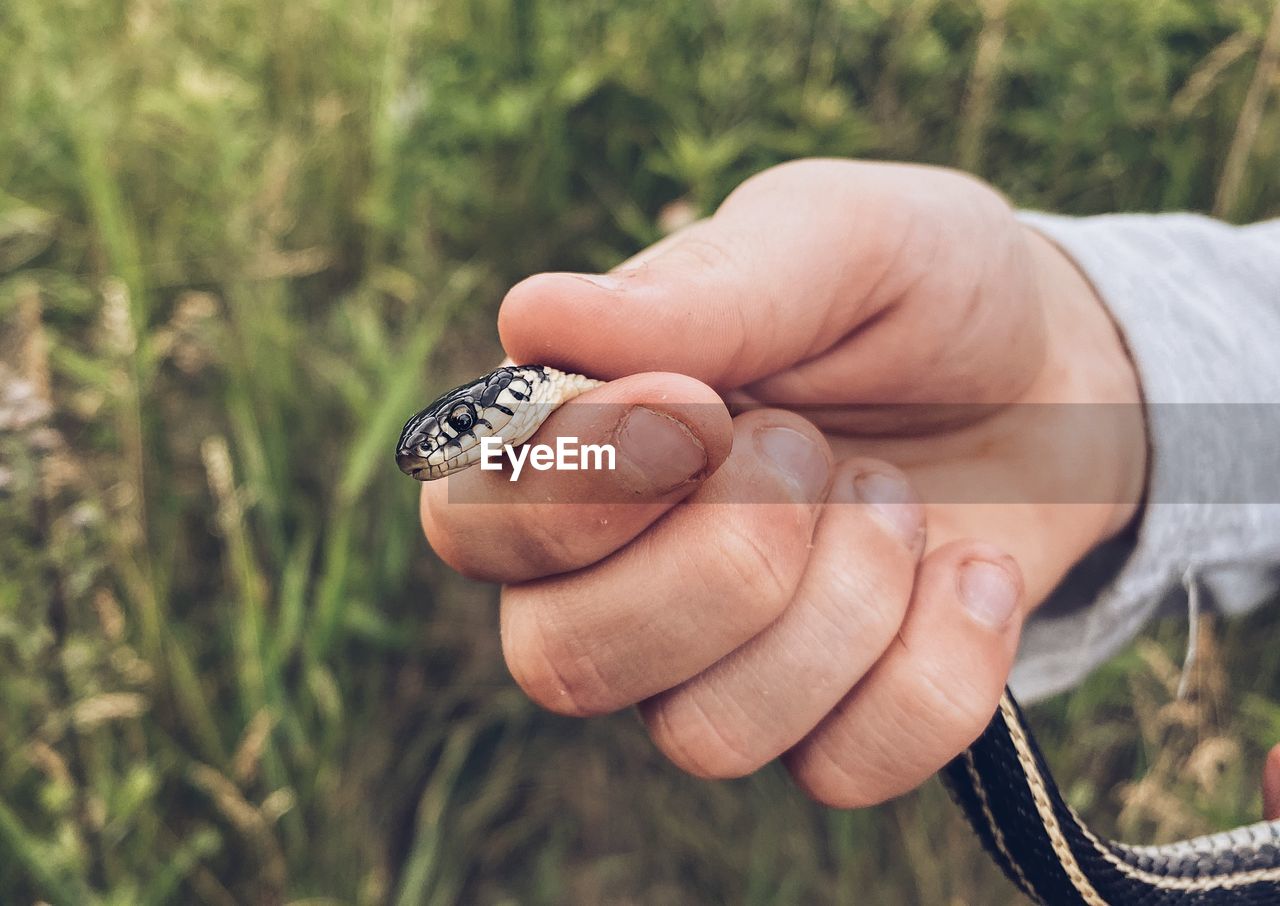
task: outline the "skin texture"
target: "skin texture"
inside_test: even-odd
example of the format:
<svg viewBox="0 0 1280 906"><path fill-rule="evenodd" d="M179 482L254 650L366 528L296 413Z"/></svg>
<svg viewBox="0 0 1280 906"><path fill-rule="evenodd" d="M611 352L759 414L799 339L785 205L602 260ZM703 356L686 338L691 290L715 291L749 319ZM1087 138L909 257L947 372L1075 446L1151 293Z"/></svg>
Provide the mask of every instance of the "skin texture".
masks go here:
<svg viewBox="0 0 1280 906"><path fill-rule="evenodd" d="M739 777L780 756L800 786L821 802L848 807L874 804L916 787L977 737L994 711L1011 665L1023 620L1083 555L1133 521L1146 477L1146 445L1138 382L1119 335L1089 284L1057 247L1015 220L1006 201L988 186L953 170L815 159L773 168L743 183L712 217L681 230L606 275L539 274L511 289L498 317L503 345L515 361L539 362L611 381L562 407L535 438L572 433L584 442L617 444L617 473L539 472L511 481L475 469L423 487L421 514L427 537L442 558L466 575L502 582L502 645L511 674L531 698L555 712L589 717L636 704L657 746L676 764L700 777ZM508 504L503 509L450 502L450 486L473 500ZM722 401L760 404L734 416ZM1024 406L1019 404L1106 403L1111 407Z"/></svg>
<svg viewBox="0 0 1280 906"><path fill-rule="evenodd" d="M1280 744L1271 749L1264 764L1262 788L1263 796L1263 815L1266 820L1280 820Z"/></svg>

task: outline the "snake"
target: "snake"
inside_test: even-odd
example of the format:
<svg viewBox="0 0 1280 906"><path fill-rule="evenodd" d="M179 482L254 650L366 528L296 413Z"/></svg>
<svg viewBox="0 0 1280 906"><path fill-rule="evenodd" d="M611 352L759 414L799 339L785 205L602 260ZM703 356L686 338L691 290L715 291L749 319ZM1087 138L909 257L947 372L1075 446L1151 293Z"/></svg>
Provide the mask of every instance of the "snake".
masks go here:
<svg viewBox="0 0 1280 906"><path fill-rule="evenodd" d="M1016 700L1006 686L988 726L974 742L940 771L941 779L991 858L1028 900L1041 906L1231 906L1280 904L1280 821L1263 821L1231 830L1158 846L1128 845L1094 833L1066 800L1053 777ZM396 446L396 462L403 473L422 481L437 480L471 467L479 461L483 439L489 436L513 447L529 440L556 408L603 382L543 365L507 365L447 392L407 420Z"/></svg>

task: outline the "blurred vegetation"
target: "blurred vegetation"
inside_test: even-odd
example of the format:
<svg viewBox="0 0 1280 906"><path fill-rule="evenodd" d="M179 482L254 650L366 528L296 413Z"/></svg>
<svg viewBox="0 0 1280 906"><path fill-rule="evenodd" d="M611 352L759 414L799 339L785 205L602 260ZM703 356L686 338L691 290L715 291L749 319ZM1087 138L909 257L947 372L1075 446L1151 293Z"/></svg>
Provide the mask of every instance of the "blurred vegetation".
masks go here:
<svg viewBox="0 0 1280 906"><path fill-rule="evenodd" d="M536 712L504 675L490 589L454 578L428 554L415 520L416 488L391 466L389 444L415 403L497 357L491 318L506 286L532 271L607 268L689 215L708 211L747 174L796 155L874 156L961 165L994 182L1022 205L1066 212L1191 208L1245 221L1280 212L1280 114L1276 114L1277 12L1264 0L919 0L680 0L309 0L56 0L0 5L0 784L0 901L66 904L729 902L1002 903L1009 897L936 785L881 809L844 814L808 805L774 769L737 783L701 784L661 762L630 715L579 723ZM1274 615L1262 614L1207 639L1189 700L1173 702L1182 629L1167 625L1076 691L1033 712L1073 799L1107 829L1163 838L1256 817L1260 753L1280 735Z"/></svg>

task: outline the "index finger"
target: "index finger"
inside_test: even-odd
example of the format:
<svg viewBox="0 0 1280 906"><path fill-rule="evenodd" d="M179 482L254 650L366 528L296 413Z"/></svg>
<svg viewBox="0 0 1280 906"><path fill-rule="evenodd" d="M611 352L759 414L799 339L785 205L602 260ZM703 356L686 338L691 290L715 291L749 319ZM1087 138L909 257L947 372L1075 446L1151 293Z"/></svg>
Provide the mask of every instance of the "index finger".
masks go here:
<svg viewBox="0 0 1280 906"><path fill-rule="evenodd" d="M549 417L529 443L545 443L552 438L574 438L580 445L612 445L615 467L597 470L523 469L513 482L513 470L488 471L475 467L423 486L420 509L423 527L431 546L451 566L469 577L504 582L519 582L582 568L621 548L691 492L726 459L732 444L732 423L727 408L711 388L687 376L663 373L631 375L591 390L564 405Z"/></svg>

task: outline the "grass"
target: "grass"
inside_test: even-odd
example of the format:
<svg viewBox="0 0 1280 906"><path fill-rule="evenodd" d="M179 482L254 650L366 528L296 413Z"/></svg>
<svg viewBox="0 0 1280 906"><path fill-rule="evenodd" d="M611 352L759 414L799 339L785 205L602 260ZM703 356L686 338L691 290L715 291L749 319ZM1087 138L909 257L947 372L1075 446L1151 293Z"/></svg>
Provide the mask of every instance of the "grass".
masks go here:
<svg viewBox="0 0 1280 906"><path fill-rule="evenodd" d="M1280 213L1280 117L1275 110L1277 13L1263 0L1029 0L624 2L620 0L315 0L305 3L58 0L0 6L0 629L0 900L81 904L244 903L1007 902L1007 894L936 785L878 810L840 814L807 804L775 769L732 784L695 782L661 762L630 715L577 723L536 712L502 670L490 588L463 582L432 559L415 524L415 489L390 467L388 443L419 399L497 357L491 319L504 288L534 270L605 268L654 239L678 210L707 211L747 174L796 155L833 154L964 164L1027 206L1071 213L1192 208L1242 221ZM1181 628L1166 625L1077 690L1033 712L1072 798L1111 830L1159 838L1255 818L1260 754L1280 736L1274 614L1263 613L1210 635L1187 702L1172 701Z"/></svg>

